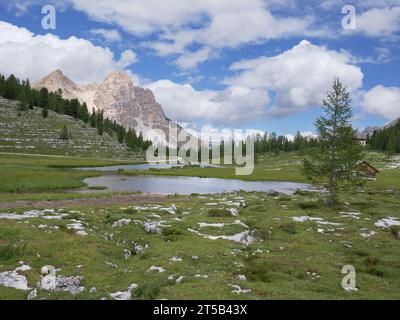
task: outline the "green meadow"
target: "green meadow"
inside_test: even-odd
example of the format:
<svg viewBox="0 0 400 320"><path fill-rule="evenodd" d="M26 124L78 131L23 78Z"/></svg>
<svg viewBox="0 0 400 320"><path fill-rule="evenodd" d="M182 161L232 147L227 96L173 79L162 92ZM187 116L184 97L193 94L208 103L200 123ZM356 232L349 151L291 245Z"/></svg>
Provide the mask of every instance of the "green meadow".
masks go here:
<svg viewBox="0 0 400 320"><path fill-rule="evenodd" d="M10 192L14 193L29 192L58 191L75 188L83 187L86 185L81 181L87 177L99 176L99 173L91 172L84 172L73 169L79 167L93 167L109 165L115 165L135 162L131 161L102 160L89 158L44 156L36 155L25 155L6 153L0 154L0 174L1 178L0 191L0 199L3 193Z"/></svg>
<svg viewBox="0 0 400 320"><path fill-rule="evenodd" d="M121 162L81 158L29 156L0 154L0 204L11 204L18 201L26 200L19 209L0 208L0 274L13 271L22 265L30 267L15 272L26 279L27 291L0 285L0 299L26 299L36 287L37 291L33 299L114 299L117 292L128 294L130 299L400 299L399 225L387 226L384 221L400 222L400 167L396 159L389 160L381 153L368 153L368 160L381 171L376 181L370 181L362 188L341 191L339 205L332 208L326 208L324 193L298 192L291 196L286 195L270 196L266 193L250 193L240 192L216 195L168 196L151 203L145 199L128 205L117 203L102 205L100 200L111 199L116 195L107 192L82 194L72 190L84 186L82 179L100 172L80 172L72 169L77 167L121 164ZM301 154L266 154L259 157L253 175L243 178L250 180L305 181L300 172ZM42 266L55 266L58 277L79 278L80 293L46 290L38 285L44 276L41 272ZM161 171L140 172L140 174L164 174L188 176L235 178L233 168L219 169L184 168ZM356 291L347 292L342 287L342 268L346 265L354 266L357 276ZM79 204L61 208L56 203L66 199L79 199ZM32 203L45 200L32 217ZM85 199L99 199L99 205L86 205Z"/></svg>

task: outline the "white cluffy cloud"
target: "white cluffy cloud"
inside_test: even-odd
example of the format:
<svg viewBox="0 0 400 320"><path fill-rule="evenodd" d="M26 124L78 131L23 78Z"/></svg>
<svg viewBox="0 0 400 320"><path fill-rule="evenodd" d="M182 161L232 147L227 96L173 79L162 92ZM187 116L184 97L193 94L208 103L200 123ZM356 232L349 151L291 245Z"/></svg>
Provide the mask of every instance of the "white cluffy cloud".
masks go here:
<svg viewBox="0 0 400 320"><path fill-rule="evenodd" d="M127 50L122 53L120 60L116 60L112 51L107 48L96 46L88 40L72 37L64 39L52 34L42 35L35 35L27 29L18 27L4 21L0 21L0 62L0 73L7 75L12 74L22 78L28 78L32 80L36 80L57 69L64 70L67 76L79 83L97 82L102 80L111 72L117 70L124 70L137 60L136 54L131 50Z"/></svg>
<svg viewBox="0 0 400 320"><path fill-rule="evenodd" d="M193 68L208 59L215 57L219 49L227 47L237 47L244 44L282 38L294 35L316 35L321 31L310 30L314 20L311 16L301 17L285 17L272 15L267 5L274 5L276 1L250 0L199 0L195 1L179 0L145 0L85 0L69 0L75 9L87 13L91 19L118 26L128 33L141 37L156 33L159 40L152 42L145 42L144 45L153 49L161 56L173 54L178 54L179 58L174 62L183 69ZM201 45L198 50L192 51L188 48L195 43Z"/></svg>
<svg viewBox="0 0 400 320"><path fill-rule="evenodd" d="M269 98L265 90L251 89L243 87L233 86L224 90L216 91L211 90L197 91L189 84L178 84L168 80L160 80L147 85L147 87L153 91L158 101L163 107L167 116L177 121L213 123L231 125L249 122L264 117L265 107L269 103Z"/></svg>
<svg viewBox="0 0 400 320"><path fill-rule="evenodd" d="M276 56L268 57L262 57L252 60L243 61L233 64L230 69L238 75L225 79L227 88L223 90L196 90L191 84L178 84L168 80L161 80L147 85L154 93L157 99L162 105L168 117L185 122L195 122L212 123L216 125L232 125L239 124L244 125L256 120L261 120L271 117L280 117L298 113L315 106L320 106L335 77L342 79L349 88L357 93L362 86L363 74L360 68L351 64L353 59L349 52L328 50L326 47L314 45L307 41L303 41L291 49Z"/></svg>
<svg viewBox="0 0 400 320"><path fill-rule="evenodd" d="M366 11L357 17L357 21L356 28L355 32L361 32L368 36L373 37L389 37L399 32L400 32L400 6L396 7L374 8Z"/></svg>
<svg viewBox="0 0 400 320"><path fill-rule="evenodd" d="M274 116L282 116L299 112L311 107L320 106L335 77L341 79L350 90L355 91L362 87L363 73L359 67L352 65L352 56L347 52L330 50L323 46L314 45L308 41L304 40L291 49L279 55L272 57L262 57L251 60L246 60L233 64L230 69L239 72L237 76L226 79L225 83L236 86L240 86L252 89L264 89L275 94L276 99L274 106L268 110L268 114Z"/></svg>
<svg viewBox="0 0 400 320"><path fill-rule="evenodd" d="M396 118L400 117L400 88L396 87L385 87L380 85L375 87L369 91L364 95L363 106L365 111L373 115L392 120Z"/></svg>
<svg viewBox="0 0 400 320"><path fill-rule="evenodd" d="M118 30L114 29L105 29L100 28L96 29L92 29L89 31L91 35L95 36L99 36L103 38L106 42L120 42L122 39L122 37Z"/></svg>

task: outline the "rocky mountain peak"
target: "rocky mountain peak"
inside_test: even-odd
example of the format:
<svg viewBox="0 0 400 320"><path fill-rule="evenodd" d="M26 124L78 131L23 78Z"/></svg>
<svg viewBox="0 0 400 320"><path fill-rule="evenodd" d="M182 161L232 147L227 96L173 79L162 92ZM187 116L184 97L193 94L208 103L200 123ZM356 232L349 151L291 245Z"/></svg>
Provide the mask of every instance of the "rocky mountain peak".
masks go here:
<svg viewBox="0 0 400 320"><path fill-rule="evenodd" d="M108 100L108 102L104 101L107 105L109 101L111 99L119 100L120 103L125 102L130 99L134 99L134 87L131 78L128 74L121 72L113 72L107 76L105 80L100 84L99 89L97 95L96 95L98 99L102 98ZM102 102L98 100L98 104L102 104Z"/></svg>
<svg viewBox="0 0 400 320"><path fill-rule="evenodd" d="M168 138L168 132L170 121L165 115L161 105L157 103L155 96L151 90L142 88L134 85L131 76L126 73L118 71L110 73L101 84L88 84L83 86L79 86L66 77L61 70L56 70L41 80L34 84L34 88L38 88L46 87L49 91L54 92L61 88L63 97L67 99L78 99L81 103L85 102L90 110L103 111L105 116L113 120L127 128L131 128L135 129L137 133L141 132L145 137L149 136L154 137L154 134L146 135L152 130L162 130Z"/></svg>
<svg viewBox="0 0 400 320"><path fill-rule="evenodd" d="M56 69L56 70L49 74L49 76L61 76L65 75L63 73L60 69Z"/></svg>
<svg viewBox="0 0 400 320"><path fill-rule="evenodd" d="M57 92L60 88L63 92L64 98L68 99L72 99L76 98L76 93L79 89L78 86L67 77L65 76L61 70L58 69L56 70L34 84L33 87L38 89L43 88L47 88L51 92Z"/></svg>
<svg viewBox="0 0 400 320"><path fill-rule="evenodd" d="M127 84L128 83L132 83L132 80L129 74L124 72L119 71L115 71L111 73L105 78L104 83L110 82L123 84L123 83Z"/></svg>

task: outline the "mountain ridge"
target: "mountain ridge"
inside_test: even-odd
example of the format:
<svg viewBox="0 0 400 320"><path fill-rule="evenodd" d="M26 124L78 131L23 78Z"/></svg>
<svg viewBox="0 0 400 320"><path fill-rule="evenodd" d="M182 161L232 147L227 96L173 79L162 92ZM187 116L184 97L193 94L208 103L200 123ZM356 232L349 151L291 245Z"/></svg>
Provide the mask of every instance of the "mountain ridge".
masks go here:
<svg viewBox="0 0 400 320"><path fill-rule="evenodd" d="M391 121L385 125L383 126L370 126L365 128L359 135L360 138L365 138L369 135L371 136L375 131L379 131L385 129L387 129L393 127L398 123L400 122L400 117L396 119Z"/></svg>
<svg viewBox="0 0 400 320"><path fill-rule="evenodd" d="M82 103L86 103L89 110L104 111L104 116L116 121L119 124L127 128L133 128L137 133L141 132L145 138L152 140L155 138L151 130L161 130L165 135L168 141L170 124L177 126L180 131L185 130L175 122L167 118L161 105L157 102L153 92L149 89L145 89L134 85L130 75L124 72L116 71L109 74L101 84L91 83L83 85L79 85L75 83L64 74L62 70L58 69L33 84L33 88L37 89L46 88L51 92L56 92L61 89L63 98L68 99L77 99Z"/></svg>

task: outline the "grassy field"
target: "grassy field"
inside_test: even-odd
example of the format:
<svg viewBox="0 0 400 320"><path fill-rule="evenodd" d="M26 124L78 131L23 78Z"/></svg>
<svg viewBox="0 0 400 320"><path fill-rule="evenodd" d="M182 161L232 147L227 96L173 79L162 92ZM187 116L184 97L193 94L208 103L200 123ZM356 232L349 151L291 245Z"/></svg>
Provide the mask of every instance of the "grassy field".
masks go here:
<svg viewBox="0 0 400 320"><path fill-rule="evenodd" d="M0 299L25 299L41 280L41 267L48 265L56 267L58 276L75 277L84 290L76 294L38 289L36 299L113 299L113 293L120 292L130 293L127 288L133 284L130 294L132 299L400 299L399 226L385 227L384 221L400 222L400 170L397 158L388 162L383 155L370 153L368 160L382 171L378 179L357 190L343 190L340 195L340 205L330 210L324 205L324 194L300 192L292 196L271 197L264 193L238 193L215 195L171 196L159 203L145 203L139 205L77 206L60 209L53 208L51 201L32 216L31 207L0 211L0 278L9 271L26 278L29 289L24 291L0 285ZM79 185L84 175L93 174L71 171L70 167L113 164L111 162L80 158L59 158L0 155L1 188L14 191L0 193L0 202L23 199L38 200L58 200L76 197L112 197L111 194L82 195L48 191L52 184L58 189ZM260 159L253 177L248 178L258 180L302 181L298 167L300 156L295 154L267 155ZM343 265L353 265L357 273L357 291L347 292L340 286L343 276L341 272ZM215 176L215 169L176 169L185 174ZM17 270L21 262L30 267ZM176 174L174 169L165 172ZM6 215L16 212L19 216ZM227 170L225 177L231 177Z"/></svg>
<svg viewBox="0 0 400 320"><path fill-rule="evenodd" d="M391 216L400 218L399 192L392 194L367 195L349 194L342 198L349 204L330 210L326 209L317 195L300 195L271 198L261 193L234 194L218 196L194 197L190 203L177 197L170 199L170 205L146 205L135 208L114 206L105 208L71 208L58 212L66 214L59 220L50 220L43 218L31 218L21 222L1 219L0 244L1 271L13 271L21 260L32 268L19 274L27 276L29 285L32 289L40 279L40 268L49 264L61 270L57 274L67 277L84 276L79 284L87 289L83 292L75 295L64 292L50 292L39 289L37 298L58 299L111 299L110 292L127 291L132 282L138 285L132 292L132 299L373 299L399 299L400 285L398 251L399 241L390 229L376 227L375 223L380 219ZM346 292L341 288L342 266L352 264L357 269L357 292ZM230 236L250 229L255 241L249 245L222 239L212 240L205 236ZM0 299L25 299L29 291L0 287ZM66 226L79 220L88 234L84 236L78 235ZM144 222L161 222L160 234L145 232ZM292 218L306 215L320 219L329 224L320 224L314 221L296 222ZM237 201L242 201L238 216L230 216L226 212ZM361 212L360 220L339 214L340 211ZM142 246L144 250L129 257L124 254L132 251L136 244ZM121 219L131 219L130 224L112 228L113 224ZM237 285L244 290L252 290L237 294L231 285ZM166 272L150 271L152 266L161 268ZM368 235L371 231L376 232L373 236L363 237L364 233ZM163 211L163 207L170 207L170 212ZM94 286L97 292L89 292ZM205 227L198 223L209 223Z"/></svg>
<svg viewBox="0 0 400 320"><path fill-rule="evenodd" d="M293 153L288 155L283 153L276 155L271 153L258 156L258 159L252 174L247 176L237 176L234 167L230 165L222 168L208 168L192 167L176 168L165 170L130 171L124 171L120 173L131 175L145 174L156 175L185 176L192 176L206 178L215 178L238 179L249 181L281 181L304 182L308 182L306 178L301 173L300 166L302 162L302 158L299 154Z"/></svg>
<svg viewBox="0 0 400 320"><path fill-rule="evenodd" d="M71 169L78 167L88 167L130 163L135 161L115 161L86 158L66 157L37 156L33 155L7 154L0 154L0 175L1 179L0 188L0 200L4 192L14 193L25 192L61 191L67 189L78 188L86 185L81 181L87 177L91 177L99 175L99 173L93 172L84 172Z"/></svg>
<svg viewBox="0 0 400 320"><path fill-rule="evenodd" d="M293 152L294 153L268 154L259 155L253 173L248 176L236 176L234 166L225 166L222 168L208 168L192 167L176 168L165 170L128 171L121 172L122 174L133 175L156 175L179 176L192 176L206 178L216 178L239 179L247 181L281 181L304 182L310 182L301 174L301 168L303 156ZM381 170L377 180L372 182L366 183L367 187L382 189L389 188L400 185L400 159L397 158L389 159L382 153L368 152L366 158L369 162Z"/></svg>

